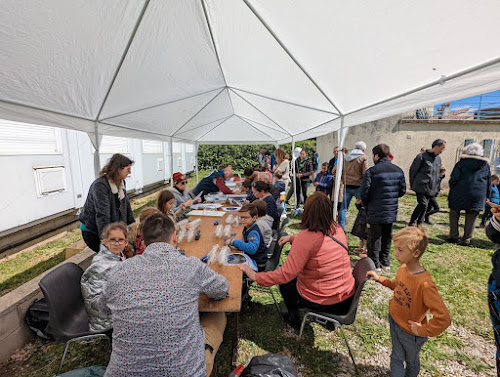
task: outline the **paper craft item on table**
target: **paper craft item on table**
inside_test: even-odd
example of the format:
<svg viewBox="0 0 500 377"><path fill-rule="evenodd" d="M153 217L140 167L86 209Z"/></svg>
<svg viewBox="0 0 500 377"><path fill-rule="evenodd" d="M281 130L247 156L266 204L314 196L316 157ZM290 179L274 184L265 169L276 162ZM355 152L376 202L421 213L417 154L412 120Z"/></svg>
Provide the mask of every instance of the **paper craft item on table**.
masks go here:
<svg viewBox="0 0 500 377"><path fill-rule="evenodd" d="M221 211L211 211L197 210L193 210L186 214L188 216L197 216L216 217L223 217L226 213L227 212Z"/></svg>
<svg viewBox="0 0 500 377"><path fill-rule="evenodd" d="M232 199L238 200L239 199L246 199L247 195L245 194L227 194L227 198Z"/></svg>
<svg viewBox="0 0 500 377"><path fill-rule="evenodd" d="M195 210L201 208L210 208L217 209L224 206L220 203L203 203L201 204L195 204L191 206L191 209Z"/></svg>
<svg viewBox="0 0 500 377"><path fill-rule="evenodd" d="M258 270L257 266L254 260L246 254L242 253L233 253L228 256L228 261L223 265L230 266L241 264L245 264L247 265L255 271L257 272Z"/></svg>
<svg viewBox="0 0 500 377"><path fill-rule="evenodd" d="M223 207L222 210L225 211L238 211L242 208L239 206L235 207Z"/></svg>

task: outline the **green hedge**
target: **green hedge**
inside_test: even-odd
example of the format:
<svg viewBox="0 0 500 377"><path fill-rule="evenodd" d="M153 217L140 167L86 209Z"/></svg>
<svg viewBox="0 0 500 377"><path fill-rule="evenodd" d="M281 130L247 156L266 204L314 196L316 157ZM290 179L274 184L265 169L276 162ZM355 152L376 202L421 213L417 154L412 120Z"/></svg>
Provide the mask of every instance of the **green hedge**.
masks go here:
<svg viewBox="0 0 500 377"><path fill-rule="evenodd" d="M272 153L273 147L272 143L265 145L201 145L198 152L199 170L209 170L216 169L219 165L231 163L234 170L240 171L247 167L258 167L258 155L261 148L265 149L268 153ZM307 150L309 156L312 155L312 150L316 148L316 139L297 142L296 146ZM282 148L291 155L291 143L287 143L279 146Z"/></svg>

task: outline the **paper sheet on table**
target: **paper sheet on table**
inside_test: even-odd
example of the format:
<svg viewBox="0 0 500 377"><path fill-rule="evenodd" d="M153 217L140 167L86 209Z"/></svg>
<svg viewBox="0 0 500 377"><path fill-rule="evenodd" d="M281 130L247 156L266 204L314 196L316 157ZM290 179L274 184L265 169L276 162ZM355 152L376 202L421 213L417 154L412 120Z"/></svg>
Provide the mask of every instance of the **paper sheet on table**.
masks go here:
<svg viewBox="0 0 500 377"><path fill-rule="evenodd" d="M223 204L217 203L203 203L201 204L195 204L190 207L191 209L195 210L199 208L212 208L217 209L223 206Z"/></svg>
<svg viewBox="0 0 500 377"><path fill-rule="evenodd" d="M215 211L217 210L211 211L197 210L193 210L186 214L188 216L193 216L193 215L197 216L216 217L223 217L226 213L227 212L221 211Z"/></svg>
<svg viewBox="0 0 500 377"><path fill-rule="evenodd" d="M203 190L192 200L195 201L198 199L200 199L203 194L204 191Z"/></svg>

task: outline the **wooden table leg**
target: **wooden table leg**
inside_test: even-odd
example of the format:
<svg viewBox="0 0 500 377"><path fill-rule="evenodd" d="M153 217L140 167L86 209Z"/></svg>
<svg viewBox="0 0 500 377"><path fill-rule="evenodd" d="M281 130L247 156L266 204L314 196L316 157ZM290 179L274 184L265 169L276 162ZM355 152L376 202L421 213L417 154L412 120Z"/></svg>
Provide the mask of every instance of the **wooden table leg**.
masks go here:
<svg viewBox="0 0 500 377"><path fill-rule="evenodd" d="M233 341L232 360L232 367L234 368L238 366L238 360L237 362L238 353L238 349L239 329L239 312L235 312L233 313L234 335Z"/></svg>

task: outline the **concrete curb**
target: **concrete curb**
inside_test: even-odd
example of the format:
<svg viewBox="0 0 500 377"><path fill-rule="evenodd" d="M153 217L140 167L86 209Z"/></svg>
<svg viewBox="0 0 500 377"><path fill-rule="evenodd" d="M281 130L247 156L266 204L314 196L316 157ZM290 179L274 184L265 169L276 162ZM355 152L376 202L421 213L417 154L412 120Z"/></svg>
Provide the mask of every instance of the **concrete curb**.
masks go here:
<svg viewBox="0 0 500 377"><path fill-rule="evenodd" d="M35 300L44 297L38 285L39 281L49 272L61 265L61 263L0 298L0 363L8 360L10 356L27 343L34 337L34 334L25 323L25 318L28 308ZM85 248L84 250L63 262L64 263L75 263L85 270L90 264L96 253L89 248Z"/></svg>

